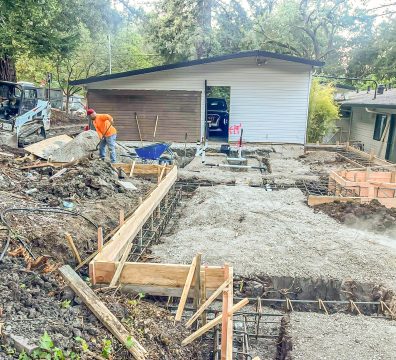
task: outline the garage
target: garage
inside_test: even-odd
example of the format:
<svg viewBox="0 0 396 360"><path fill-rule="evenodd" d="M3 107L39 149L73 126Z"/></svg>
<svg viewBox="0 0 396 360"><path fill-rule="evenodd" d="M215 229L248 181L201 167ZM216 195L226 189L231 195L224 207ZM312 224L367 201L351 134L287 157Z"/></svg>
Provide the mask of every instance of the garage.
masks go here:
<svg viewBox="0 0 396 360"><path fill-rule="evenodd" d="M257 143L282 143L305 144L311 76L315 66L323 66L322 62L286 55L257 50L219 56L170 64L71 81L71 85L84 87L88 94L89 106L101 113L107 113L114 116L118 130L118 138L122 140L140 140L136 121L135 112L138 119L143 140L153 141L153 137L157 115L159 120L155 141L165 141L184 142L186 132L188 143L199 140L222 143L239 141L242 135L244 142ZM215 106L211 103L214 99L219 104Z"/></svg>
<svg viewBox="0 0 396 360"><path fill-rule="evenodd" d="M200 137L201 121L201 92L197 91L163 91L141 90L95 90L88 91L88 101L89 107L94 108L97 113L107 113L113 116L118 132L118 139L123 140L140 140L138 125L139 125L142 140L147 141L159 140L164 141L173 141L180 142L185 141L185 135L187 132L187 141L192 142L198 141Z"/></svg>

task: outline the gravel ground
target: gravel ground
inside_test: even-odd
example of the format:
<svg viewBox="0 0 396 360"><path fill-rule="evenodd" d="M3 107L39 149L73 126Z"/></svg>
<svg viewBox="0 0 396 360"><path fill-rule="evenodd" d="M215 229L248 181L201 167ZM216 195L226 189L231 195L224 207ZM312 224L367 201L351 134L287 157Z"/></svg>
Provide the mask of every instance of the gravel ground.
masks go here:
<svg viewBox="0 0 396 360"><path fill-rule="evenodd" d="M309 164L299 161L299 156L303 156L303 147L299 146L286 146L278 145L272 147L272 152L269 153L269 156L271 168L271 174L265 175L264 179L277 184L293 184L299 180L308 180L315 181L320 178L312 172Z"/></svg>
<svg viewBox="0 0 396 360"><path fill-rule="evenodd" d="M305 204L305 196L297 189L268 192L263 189L243 186L217 186L209 188L198 188L196 195L183 207L181 219L171 235L162 238L163 243L153 247L153 252L162 262L179 263L189 263L197 252L202 252L204 261L209 264L216 265L228 262L234 266L234 273L245 276L253 275L286 276L342 279L348 279L366 283L381 283L395 289L396 280L392 267L396 254L396 250L390 246L383 245L395 240L381 235L349 228L322 213L316 213Z"/></svg>
<svg viewBox="0 0 396 360"><path fill-rule="evenodd" d="M196 157L184 168L180 169L178 173L181 180L188 181L206 181L215 183L230 184L238 183L243 184L256 185L258 186L262 184L262 176L259 169L249 169L246 171L237 171L227 168L213 167L203 164L201 157ZM226 156L206 156L206 164L228 164ZM260 166L260 161L255 158L248 158L248 165L257 167Z"/></svg>
<svg viewBox="0 0 396 360"><path fill-rule="evenodd" d="M290 325L293 348L291 352L291 358L294 360L315 360L319 359L326 360L391 360L396 358L396 322L388 320L364 316L359 316L340 314L328 315L312 313L292 313Z"/></svg>

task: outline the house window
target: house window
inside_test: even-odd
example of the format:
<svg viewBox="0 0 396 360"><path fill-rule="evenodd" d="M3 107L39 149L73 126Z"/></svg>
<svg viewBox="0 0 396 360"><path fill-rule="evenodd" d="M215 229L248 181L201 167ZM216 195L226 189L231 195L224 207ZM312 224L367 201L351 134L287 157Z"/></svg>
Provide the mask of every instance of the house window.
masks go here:
<svg viewBox="0 0 396 360"><path fill-rule="evenodd" d="M386 127L387 120L387 116L384 114L377 114L376 118L374 131L373 138L375 140L380 141L383 135L385 127Z"/></svg>

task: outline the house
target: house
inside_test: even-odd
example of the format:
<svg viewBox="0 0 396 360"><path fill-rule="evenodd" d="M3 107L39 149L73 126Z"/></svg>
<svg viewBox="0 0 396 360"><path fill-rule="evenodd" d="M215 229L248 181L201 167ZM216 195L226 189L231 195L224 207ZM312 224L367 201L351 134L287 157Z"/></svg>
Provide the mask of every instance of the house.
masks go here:
<svg viewBox="0 0 396 360"><path fill-rule="evenodd" d="M386 89L380 88L376 95L374 91L356 93L356 92L349 93L344 100L340 102L342 118L339 124L345 137L343 140L350 142L360 142L363 151L372 152L379 157L392 162L396 162L396 89Z"/></svg>
<svg viewBox="0 0 396 360"><path fill-rule="evenodd" d="M142 69L72 81L71 85L84 85L87 90L88 105L98 112L110 113L116 120L120 140L139 140L139 129L143 140L153 140L154 131L156 127L156 140L169 141L184 141L187 133L187 142L201 140L207 132L206 121L208 89L229 87L229 114L228 131L229 141L237 141L243 128L243 140L248 142L305 143L310 86L312 69L316 66L324 66L322 62L281 54L262 51L249 51L233 54Z"/></svg>

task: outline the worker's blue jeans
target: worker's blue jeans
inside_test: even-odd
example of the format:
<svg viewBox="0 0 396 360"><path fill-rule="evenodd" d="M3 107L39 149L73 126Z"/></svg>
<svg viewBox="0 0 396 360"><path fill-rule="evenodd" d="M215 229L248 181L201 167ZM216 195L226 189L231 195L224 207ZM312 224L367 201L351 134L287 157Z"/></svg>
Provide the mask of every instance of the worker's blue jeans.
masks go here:
<svg viewBox="0 0 396 360"><path fill-rule="evenodd" d="M99 146L99 154L101 159L105 159L106 155L106 145L108 146L110 153L110 159L111 163L115 163L116 161L116 134L109 136L102 138L102 139Z"/></svg>

